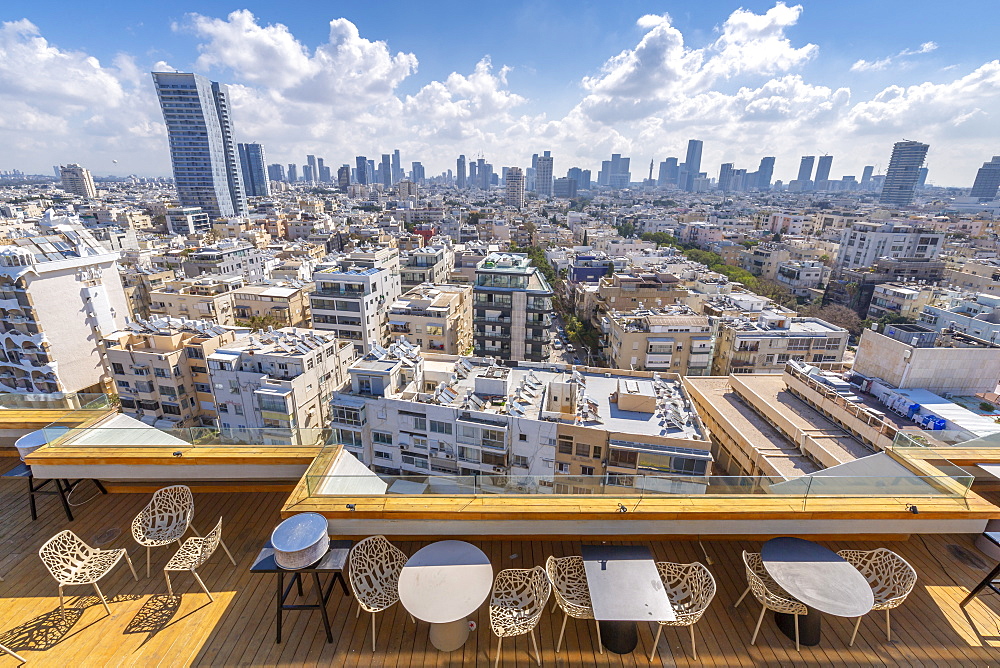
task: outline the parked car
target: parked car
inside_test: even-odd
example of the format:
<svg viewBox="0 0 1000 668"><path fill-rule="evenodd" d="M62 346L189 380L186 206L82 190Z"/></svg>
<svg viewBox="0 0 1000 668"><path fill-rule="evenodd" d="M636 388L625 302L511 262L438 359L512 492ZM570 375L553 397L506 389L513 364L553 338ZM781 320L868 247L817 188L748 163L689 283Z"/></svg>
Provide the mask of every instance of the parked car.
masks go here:
<svg viewBox="0 0 1000 668"><path fill-rule="evenodd" d="M557 340L553 342L553 348L557 350L562 350L564 346L563 345L561 341Z"/></svg>
<svg viewBox="0 0 1000 668"><path fill-rule="evenodd" d="M569 352L575 352L576 348L573 344L566 344L566 350Z"/></svg>

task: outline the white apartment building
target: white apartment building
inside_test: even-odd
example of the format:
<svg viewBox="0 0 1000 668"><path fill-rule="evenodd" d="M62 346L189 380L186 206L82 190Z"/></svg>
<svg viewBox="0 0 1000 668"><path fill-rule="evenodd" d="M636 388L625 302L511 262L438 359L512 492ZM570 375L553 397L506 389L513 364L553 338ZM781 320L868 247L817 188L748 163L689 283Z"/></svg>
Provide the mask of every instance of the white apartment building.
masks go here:
<svg viewBox="0 0 1000 668"><path fill-rule="evenodd" d="M288 327L252 335L221 347L206 358L219 429L226 440L269 445L292 444L315 444L322 438L328 421L331 394L345 384L348 366L355 360L355 351L350 342L338 340L335 335L315 330Z"/></svg>
<svg viewBox="0 0 1000 668"><path fill-rule="evenodd" d="M359 250L320 265L314 275L316 289L311 298L313 325L316 329L335 332L339 338L351 340L359 354L363 354L372 345L384 345L388 339L387 322L388 307L401 295L399 252L395 247Z"/></svg>
<svg viewBox="0 0 1000 668"><path fill-rule="evenodd" d="M89 170L77 164L70 164L60 167L61 184L63 189L70 193L86 199L95 199L97 195L95 184Z"/></svg>
<svg viewBox="0 0 1000 668"><path fill-rule="evenodd" d="M73 392L102 392L106 375L99 344L103 334L121 329L129 312L128 301L121 283L117 264L118 254L109 252L81 225L77 217L59 216L49 210L38 224L37 235L13 238L8 245L0 245L0 322L2 346L0 353L0 391L26 393Z"/></svg>
<svg viewBox="0 0 1000 668"><path fill-rule="evenodd" d="M601 486L633 487L636 474L667 475L681 473L695 478L711 474L711 444L676 374L597 369L523 362L514 367L500 366L491 358L423 354L405 342L395 342L387 349L374 349L350 367L350 386L332 398L334 438L365 464L379 472L407 475L429 475L426 485L437 485L434 475L474 476L477 484L525 491L590 492Z"/></svg>
<svg viewBox="0 0 1000 668"><path fill-rule="evenodd" d="M937 259L944 244L945 234L926 230L910 225L889 221L855 222L842 231L837 266L841 269L855 269L871 267L881 257Z"/></svg>

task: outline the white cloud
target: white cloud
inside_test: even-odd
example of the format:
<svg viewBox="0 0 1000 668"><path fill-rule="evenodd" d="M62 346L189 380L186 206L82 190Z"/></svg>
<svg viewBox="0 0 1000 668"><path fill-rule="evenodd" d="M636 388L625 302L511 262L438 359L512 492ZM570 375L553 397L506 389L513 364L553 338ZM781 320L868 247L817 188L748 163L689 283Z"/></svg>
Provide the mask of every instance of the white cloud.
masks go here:
<svg viewBox="0 0 1000 668"><path fill-rule="evenodd" d="M923 42L917 49L904 49L894 55L871 61L860 59L853 63L850 69L855 72L884 70L901 59L910 56L924 54L937 50L938 46L934 41Z"/></svg>
<svg viewBox="0 0 1000 668"><path fill-rule="evenodd" d="M836 154L834 173L857 174L864 164L886 164L892 142L906 137L931 143L932 181L961 184L970 181L980 161L980 147L995 142L996 109L1000 108L1000 61L989 62L971 72L936 70L940 83L920 82L913 70L876 94L859 100L848 86L811 80L804 65L823 56L816 44L796 43L789 35L796 23L807 18L801 7L778 3L762 14L743 9L731 13L703 46L691 46L668 14L640 16L635 45L609 57L597 71L579 80L579 96L564 115L528 114L526 96L510 87L510 68L485 56L438 80L417 80L418 57L365 37L347 19L330 20L328 36L317 46L308 46L282 24L264 24L244 9L222 18L191 14L177 28L200 41L193 66L174 54L173 65L229 83L238 140L264 142L270 162L301 162L307 153L322 155L331 166L400 148L405 161L422 160L430 173L453 167L457 154L483 154L498 167L526 163L533 151L553 150L558 174L574 164L594 171L613 151L632 156L637 178L651 159L682 154L688 138L705 140L704 170L714 175L720 161L753 170L762 155L777 156L776 178L789 178L801 154ZM105 64L85 52L61 49L47 41L30 21L22 20L0 25L0 166L48 170L46 165L78 161L102 175L116 169L144 174L169 174L169 160L162 121L148 71L175 69L166 62L144 62L139 55L120 54ZM938 48L929 42L859 67L856 72L897 65Z"/></svg>

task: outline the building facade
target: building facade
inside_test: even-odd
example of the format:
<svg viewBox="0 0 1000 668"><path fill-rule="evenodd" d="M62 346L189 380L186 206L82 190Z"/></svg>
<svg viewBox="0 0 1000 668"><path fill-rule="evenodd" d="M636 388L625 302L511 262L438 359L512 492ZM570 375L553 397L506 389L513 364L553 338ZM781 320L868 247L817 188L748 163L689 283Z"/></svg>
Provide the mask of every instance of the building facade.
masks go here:
<svg viewBox="0 0 1000 668"><path fill-rule="evenodd" d="M472 347L472 285L424 284L411 289L389 306L389 323L390 339L402 337L423 350L453 355L467 354Z"/></svg>
<svg viewBox="0 0 1000 668"><path fill-rule="evenodd" d="M929 145L914 141L903 141L894 143L892 154L880 195L880 203L887 206L904 207L910 205L913 199L914 191L920 178L920 170L923 166Z"/></svg>
<svg viewBox="0 0 1000 668"><path fill-rule="evenodd" d="M547 360L550 352L548 331L551 321L553 291L544 277L525 254L491 253L476 266L473 302L474 347L476 355L499 357L503 359L538 361Z"/></svg>
<svg viewBox="0 0 1000 668"><path fill-rule="evenodd" d="M96 188L90 171L87 169L77 164L69 164L59 168L62 188L66 191L77 196L88 199L94 199L97 195Z"/></svg>
<svg viewBox="0 0 1000 668"><path fill-rule="evenodd" d="M673 306L665 308L638 309L627 312L615 312L605 315L602 320L604 353L611 368L674 373L684 376L695 376L706 375L711 367L714 336L709 318L685 306Z"/></svg>
<svg viewBox="0 0 1000 668"><path fill-rule="evenodd" d="M792 317L787 314L764 310L755 320L748 317L727 319L720 323L716 337L711 376L753 373L781 373L788 361L793 360L819 366L842 363L849 336L846 330L816 318L806 317Z"/></svg>

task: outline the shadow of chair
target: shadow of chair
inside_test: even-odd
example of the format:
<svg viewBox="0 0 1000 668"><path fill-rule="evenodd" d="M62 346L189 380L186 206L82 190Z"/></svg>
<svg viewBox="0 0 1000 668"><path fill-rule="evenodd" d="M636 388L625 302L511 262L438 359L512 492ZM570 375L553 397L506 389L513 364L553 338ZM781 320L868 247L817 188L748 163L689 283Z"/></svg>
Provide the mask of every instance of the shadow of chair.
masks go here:
<svg viewBox="0 0 1000 668"><path fill-rule="evenodd" d="M0 644L14 651L43 651L51 649L60 643L69 633L84 614L84 608L71 608L66 611L65 618L58 609L49 611L0 634Z"/></svg>
<svg viewBox="0 0 1000 668"><path fill-rule="evenodd" d="M145 633L149 635L143 640L143 644L151 639L159 632L167 627L180 608L182 596L160 595L153 595L144 604L122 632L127 635Z"/></svg>

